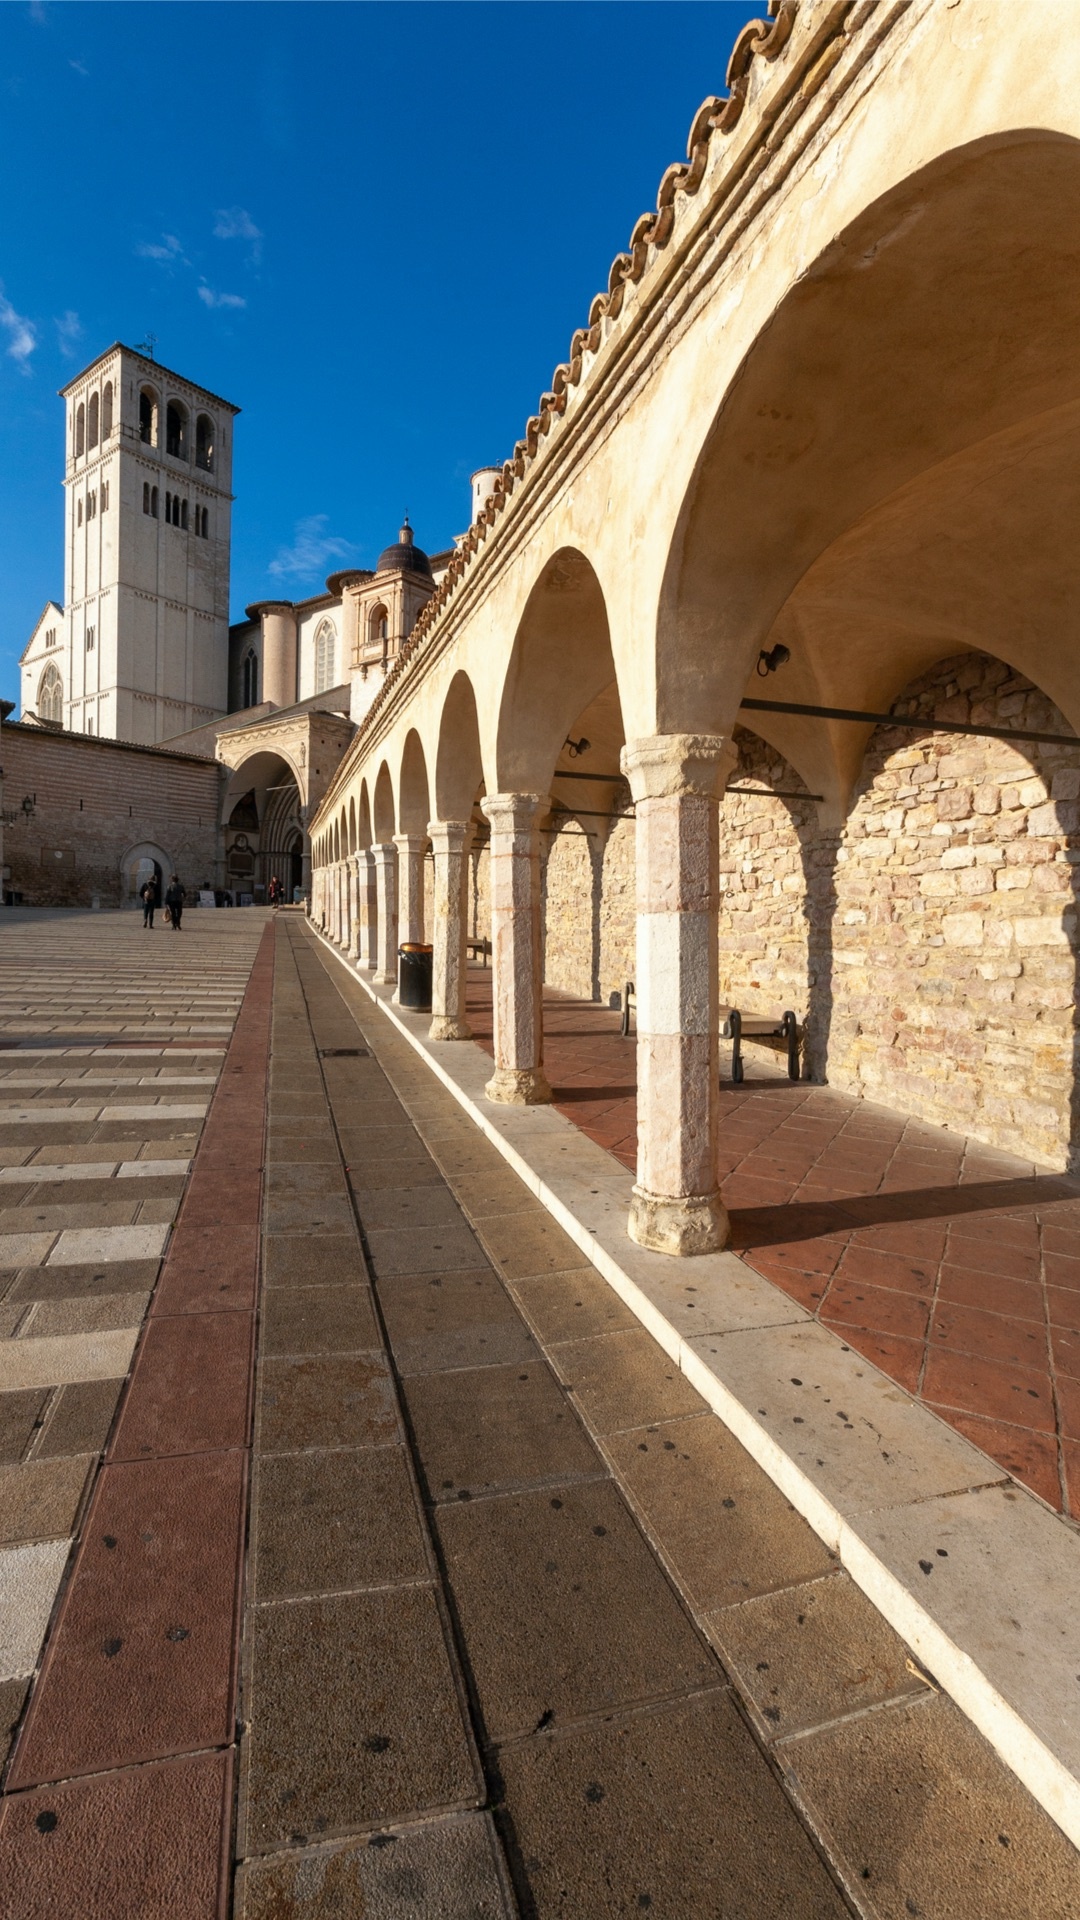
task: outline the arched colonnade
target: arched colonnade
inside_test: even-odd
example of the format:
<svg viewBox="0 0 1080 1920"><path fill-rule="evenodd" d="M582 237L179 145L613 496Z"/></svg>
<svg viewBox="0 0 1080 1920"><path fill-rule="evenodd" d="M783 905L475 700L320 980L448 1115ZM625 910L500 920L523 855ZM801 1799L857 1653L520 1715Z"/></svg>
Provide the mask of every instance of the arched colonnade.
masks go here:
<svg viewBox="0 0 1080 1920"><path fill-rule="evenodd" d="M588 377L414 660L359 732L313 822L314 918L359 963L389 981L399 932L419 930L429 843L428 925L435 945L433 1035L462 1036L470 847L485 837L495 1002L494 1100L546 1100L542 1037L545 831L633 813L639 1154L630 1233L654 1249L688 1254L724 1245L728 1227L717 1189L720 980L736 985L731 844L737 827L754 880L796 901L802 923L809 1071L833 1075L839 1002L847 1080L873 1089L885 1034L875 983L887 974L903 1070L877 1089L898 1104L923 1098L898 1032L977 977L1010 1011L1001 1048L1020 1077L1072 1080L1073 846L1080 753L1020 737L1080 727L1080 566L1074 536L1080 468L1080 128L1068 46L1057 64L1027 60L1018 25L957 50L950 9L924 13L896 69L885 63L848 114L844 167L802 166L719 267L703 267L661 352L646 326L674 308L673 284L645 279L617 325L604 321ZM1002 1073L984 1022L951 1052L957 1078ZM784 975L762 934L760 962L739 988L771 1005ZM1037 1136L1038 1120L964 1108L960 1117L988 1134ZM766 766L796 801L723 798ZM738 810L765 804L789 824L762 847ZM893 729L791 710L811 707L889 715L898 701ZM598 407L619 378L622 412L600 430ZM878 871L857 902L846 870ZM953 750L934 722L973 727ZM871 981L858 1013L847 975ZM1042 1006L1023 1006L1029 968Z"/></svg>

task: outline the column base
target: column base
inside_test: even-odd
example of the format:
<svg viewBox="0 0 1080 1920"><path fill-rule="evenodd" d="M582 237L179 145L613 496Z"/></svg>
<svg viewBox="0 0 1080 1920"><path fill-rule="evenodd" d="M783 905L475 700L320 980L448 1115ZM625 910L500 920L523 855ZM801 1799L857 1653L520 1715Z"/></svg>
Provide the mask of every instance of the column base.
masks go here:
<svg viewBox="0 0 1080 1920"><path fill-rule="evenodd" d="M396 986L397 982L397 977L396 973L391 973L377 969L372 973L372 979L375 984L387 984Z"/></svg>
<svg viewBox="0 0 1080 1920"><path fill-rule="evenodd" d="M684 1257L721 1251L730 1241L730 1222L718 1191L708 1195L674 1198L656 1195L635 1186L627 1224L628 1237L644 1248L670 1255Z"/></svg>
<svg viewBox="0 0 1080 1920"><path fill-rule="evenodd" d="M431 1022L428 1037L431 1041L454 1041L472 1039L472 1030L467 1021L445 1016L434 1016Z"/></svg>
<svg viewBox="0 0 1080 1920"><path fill-rule="evenodd" d="M522 1105L538 1104L550 1102L552 1098L551 1088L541 1068L527 1069L516 1069L502 1068L497 1070L485 1088L485 1095L489 1100L503 1104Z"/></svg>

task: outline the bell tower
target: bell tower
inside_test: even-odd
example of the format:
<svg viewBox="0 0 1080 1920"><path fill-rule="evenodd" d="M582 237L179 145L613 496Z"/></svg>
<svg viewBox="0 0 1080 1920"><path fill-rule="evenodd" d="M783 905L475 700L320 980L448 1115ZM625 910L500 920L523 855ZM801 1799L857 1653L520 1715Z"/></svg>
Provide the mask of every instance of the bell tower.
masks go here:
<svg viewBox="0 0 1080 1920"><path fill-rule="evenodd" d="M116 343L66 387L65 564L63 723L71 730L153 745L212 720L227 709L232 430L238 408L135 351Z"/></svg>

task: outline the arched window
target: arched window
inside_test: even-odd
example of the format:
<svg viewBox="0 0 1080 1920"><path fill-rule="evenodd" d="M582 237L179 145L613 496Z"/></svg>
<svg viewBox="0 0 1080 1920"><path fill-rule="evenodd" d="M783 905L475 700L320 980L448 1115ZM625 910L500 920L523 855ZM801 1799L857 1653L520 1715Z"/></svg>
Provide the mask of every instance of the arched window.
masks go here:
<svg viewBox="0 0 1080 1920"><path fill-rule="evenodd" d="M83 501L81 495L77 502L77 525L81 526L83 522Z"/></svg>
<svg viewBox="0 0 1080 1920"><path fill-rule="evenodd" d="M75 457L78 458L82 456L85 450L85 407L81 402L77 408L75 427Z"/></svg>
<svg viewBox="0 0 1080 1920"><path fill-rule="evenodd" d="M188 456L187 436L188 420L186 409L178 401L170 401L167 406L166 421L166 450L169 455L186 460Z"/></svg>
<svg viewBox="0 0 1080 1920"><path fill-rule="evenodd" d="M151 488L151 501L150 508L151 516L156 518L159 517L159 489L155 486Z"/></svg>
<svg viewBox="0 0 1080 1920"><path fill-rule="evenodd" d="M89 448L93 448L98 444L99 434L99 410L100 404L98 392L94 392L91 396L89 402L87 443Z"/></svg>
<svg viewBox="0 0 1080 1920"><path fill-rule="evenodd" d="M143 443L157 446L158 442L158 404L157 395L151 387L145 386L140 389L139 412L139 431L140 439Z"/></svg>
<svg viewBox="0 0 1080 1920"><path fill-rule="evenodd" d="M96 628L93 624L86 628L85 648L88 653L94 651L96 644Z"/></svg>
<svg viewBox="0 0 1080 1920"><path fill-rule="evenodd" d="M180 524L183 530L187 530L189 522L189 503L187 499L184 499L181 504L180 515Z"/></svg>
<svg viewBox="0 0 1080 1920"><path fill-rule="evenodd" d="M315 689L316 693L329 689L335 685L336 649L336 631L332 622L327 619L320 624L315 636Z"/></svg>
<svg viewBox="0 0 1080 1920"><path fill-rule="evenodd" d="M197 510L198 516L198 529L199 533L202 538L208 538L209 532L209 511L207 507L203 507Z"/></svg>
<svg viewBox="0 0 1080 1920"><path fill-rule="evenodd" d="M385 658L387 650L389 625L387 608L380 603L372 609L368 617L367 640L367 650L368 654L379 653Z"/></svg>
<svg viewBox="0 0 1080 1920"><path fill-rule="evenodd" d="M104 386L102 401L101 432L102 442L107 441L111 436L113 429L113 386L111 381Z"/></svg>
<svg viewBox="0 0 1080 1920"><path fill-rule="evenodd" d="M214 425L212 420L207 414L199 414L196 424L195 461L197 466L207 471L214 471Z"/></svg>
<svg viewBox="0 0 1080 1920"><path fill-rule="evenodd" d="M93 735L95 731L95 727L94 718L91 716L87 718L86 727L86 731L88 735Z"/></svg>
<svg viewBox="0 0 1080 1920"><path fill-rule="evenodd" d="M150 488L149 483L143 483L143 511L145 515L150 515Z"/></svg>
<svg viewBox="0 0 1080 1920"><path fill-rule="evenodd" d="M44 720L62 722L63 716L63 686L61 677L55 663L50 662L45 668L39 683L37 706L38 717Z"/></svg>
<svg viewBox="0 0 1080 1920"><path fill-rule="evenodd" d="M258 657L252 648L246 655L243 662L243 696L242 703L245 708L258 704Z"/></svg>

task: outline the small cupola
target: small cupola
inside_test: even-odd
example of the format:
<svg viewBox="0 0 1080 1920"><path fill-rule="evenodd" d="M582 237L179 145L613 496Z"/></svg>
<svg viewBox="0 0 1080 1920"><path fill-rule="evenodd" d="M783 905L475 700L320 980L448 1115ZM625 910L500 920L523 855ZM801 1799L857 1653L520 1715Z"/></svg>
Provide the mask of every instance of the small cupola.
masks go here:
<svg viewBox="0 0 1080 1920"><path fill-rule="evenodd" d="M417 573L431 580L431 569L428 555L415 545L413 531L406 515L404 523L400 529L397 542L383 551L378 558L376 572L380 574L396 571Z"/></svg>

